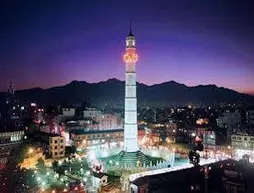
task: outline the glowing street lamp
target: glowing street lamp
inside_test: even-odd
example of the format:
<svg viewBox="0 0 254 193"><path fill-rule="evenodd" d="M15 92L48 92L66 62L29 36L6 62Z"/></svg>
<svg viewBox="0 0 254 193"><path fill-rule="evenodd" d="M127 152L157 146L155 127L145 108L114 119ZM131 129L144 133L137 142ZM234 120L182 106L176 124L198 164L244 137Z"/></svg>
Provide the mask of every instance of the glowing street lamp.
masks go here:
<svg viewBox="0 0 254 193"><path fill-rule="evenodd" d="M29 148L28 150L28 154L32 154L34 152L33 148Z"/></svg>

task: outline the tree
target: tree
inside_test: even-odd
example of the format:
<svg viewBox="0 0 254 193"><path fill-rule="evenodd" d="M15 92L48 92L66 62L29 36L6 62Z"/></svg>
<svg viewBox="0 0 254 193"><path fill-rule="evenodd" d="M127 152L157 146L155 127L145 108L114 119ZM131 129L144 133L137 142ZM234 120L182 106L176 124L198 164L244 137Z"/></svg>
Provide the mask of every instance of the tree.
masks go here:
<svg viewBox="0 0 254 193"><path fill-rule="evenodd" d="M52 163L52 167L54 171L57 171L58 169L58 165L59 165L57 161L55 161Z"/></svg>
<svg viewBox="0 0 254 193"><path fill-rule="evenodd" d="M200 156L195 150L191 150L189 153L189 159L190 163L194 165L195 166L197 166L199 164L200 160Z"/></svg>
<svg viewBox="0 0 254 193"><path fill-rule="evenodd" d="M18 149L14 148L12 150L10 153L10 156L13 156L14 161L18 163L22 163L24 160L26 156L27 152L27 151L30 146L24 143L23 144L22 143Z"/></svg>
<svg viewBox="0 0 254 193"><path fill-rule="evenodd" d="M68 156L72 154L75 154L76 152L76 148L77 150L76 146L72 145L73 146L66 147L65 152L66 155Z"/></svg>
<svg viewBox="0 0 254 193"><path fill-rule="evenodd" d="M197 141L199 142L196 142L196 145L194 149L199 151L203 151L204 150L204 146L202 142L201 141Z"/></svg>
<svg viewBox="0 0 254 193"><path fill-rule="evenodd" d="M46 172L45 163L43 159L41 158L40 157L37 161L36 166L38 170L44 173Z"/></svg>

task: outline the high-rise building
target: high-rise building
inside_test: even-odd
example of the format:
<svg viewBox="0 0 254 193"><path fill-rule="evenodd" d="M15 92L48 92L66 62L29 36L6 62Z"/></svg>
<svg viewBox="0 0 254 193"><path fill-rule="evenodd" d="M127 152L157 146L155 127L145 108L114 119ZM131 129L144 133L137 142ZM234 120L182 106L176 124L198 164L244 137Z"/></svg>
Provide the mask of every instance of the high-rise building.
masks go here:
<svg viewBox="0 0 254 193"><path fill-rule="evenodd" d="M254 110L248 110L246 113L246 121L249 132L250 133L254 134Z"/></svg>
<svg viewBox="0 0 254 193"><path fill-rule="evenodd" d="M24 109L24 106L21 106L19 102L16 98L14 88L14 83L11 81L10 80L6 98L6 102L5 106L4 111L1 115L0 126L0 131L18 131L23 129L23 124L22 117Z"/></svg>
<svg viewBox="0 0 254 193"><path fill-rule="evenodd" d="M130 32L126 38L126 50L124 56L124 61L126 66L125 81L125 109L124 136L124 150L127 152L135 152L139 150L138 144L137 131L138 130L137 125L137 108L136 87L136 63L138 60L138 56L136 52L135 38L130 28Z"/></svg>

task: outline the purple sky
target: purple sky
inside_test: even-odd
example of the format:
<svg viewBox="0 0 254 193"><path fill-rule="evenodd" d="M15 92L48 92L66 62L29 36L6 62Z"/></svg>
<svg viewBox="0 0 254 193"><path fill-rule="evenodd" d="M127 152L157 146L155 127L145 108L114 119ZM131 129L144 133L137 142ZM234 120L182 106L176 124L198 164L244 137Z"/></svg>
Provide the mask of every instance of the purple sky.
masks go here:
<svg viewBox="0 0 254 193"><path fill-rule="evenodd" d="M0 4L1 29L0 34L0 90L6 90L8 80L13 79L17 89L36 87L44 88L66 84L73 80L84 80L90 82L97 82L112 78L124 79L124 65L122 61L122 55L124 51L125 37L128 33L129 21L132 20L133 26L133 32L136 37L137 49L140 59L137 65L138 81L149 85L172 80L191 86L202 84L214 84L247 93L254 93L254 5L247 1L219 1L209 0L205 1L187 0L170 1L166 0L132 0L124 1L114 0L101 1L97 0L89 1L47 1L33 1L25 0L23 1L9 1Z"/></svg>

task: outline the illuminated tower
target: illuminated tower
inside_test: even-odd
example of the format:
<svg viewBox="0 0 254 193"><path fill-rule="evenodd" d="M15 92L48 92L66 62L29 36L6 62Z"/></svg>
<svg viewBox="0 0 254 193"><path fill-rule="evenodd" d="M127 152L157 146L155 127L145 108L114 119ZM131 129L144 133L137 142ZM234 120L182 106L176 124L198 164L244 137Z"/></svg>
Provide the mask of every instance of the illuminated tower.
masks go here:
<svg viewBox="0 0 254 193"><path fill-rule="evenodd" d="M125 64L126 69L125 78L125 106L124 137L124 150L120 152L113 158L113 162L118 163L117 165L124 166L126 170L127 168L131 169L133 167L147 166L151 164L151 160L144 153L139 150L138 141L138 137L137 114L137 109L136 86L136 63L138 60L138 56L136 52L135 38L130 28L129 34L126 38L126 48L125 53L123 57Z"/></svg>
<svg viewBox="0 0 254 193"><path fill-rule="evenodd" d="M137 121L137 108L136 87L136 63L138 60L138 56L136 53L135 37L132 33L131 28L129 34L126 38L126 50L123 58L126 66L125 81L125 112L124 133L124 151L129 152L136 152L139 150L138 143L138 135L137 130L138 132Z"/></svg>

